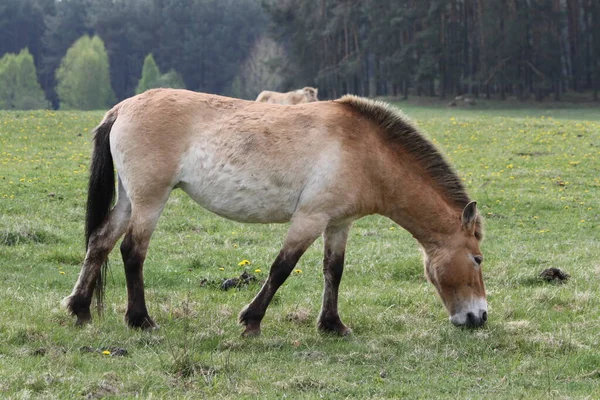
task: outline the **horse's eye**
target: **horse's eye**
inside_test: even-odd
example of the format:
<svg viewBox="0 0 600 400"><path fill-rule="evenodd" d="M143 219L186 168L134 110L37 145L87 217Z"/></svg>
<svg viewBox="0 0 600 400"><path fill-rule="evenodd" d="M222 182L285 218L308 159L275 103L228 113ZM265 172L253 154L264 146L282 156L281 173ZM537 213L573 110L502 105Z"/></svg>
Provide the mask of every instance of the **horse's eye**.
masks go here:
<svg viewBox="0 0 600 400"><path fill-rule="evenodd" d="M481 265L482 261L483 261L483 257L480 255L476 255L475 254L474 259L477 264L477 265Z"/></svg>

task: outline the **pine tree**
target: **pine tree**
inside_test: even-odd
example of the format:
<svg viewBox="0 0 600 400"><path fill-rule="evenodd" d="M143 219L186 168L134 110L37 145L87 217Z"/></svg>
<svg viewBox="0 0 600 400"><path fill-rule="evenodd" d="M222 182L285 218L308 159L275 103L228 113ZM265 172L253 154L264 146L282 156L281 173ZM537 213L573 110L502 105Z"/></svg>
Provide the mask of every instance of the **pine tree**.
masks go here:
<svg viewBox="0 0 600 400"><path fill-rule="evenodd" d="M44 93L38 81L33 56L29 53L28 49L23 49L17 57L18 68L17 81L18 92L15 101L14 105L16 109L41 109L48 108L49 104L45 97Z"/></svg>
<svg viewBox="0 0 600 400"><path fill-rule="evenodd" d="M19 109L23 110L48 108L49 105L39 84L37 79L36 70L33 58L27 49L23 49L18 55L12 54L6 54L0 61L0 108L5 109Z"/></svg>
<svg viewBox="0 0 600 400"><path fill-rule="evenodd" d="M158 85L159 87L179 89L185 89L186 87L184 81L182 77L178 72L172 69L166 73L161 75L158 81Z"/></svg>
<svg viewBox="0 0 600 400"><path fill-rule="evenodd" d="M160 71L154 59L152 54L148 54L144 59L144 63L142 69L142 75L140 79L136 88L136 94L139 94L149 89L154 88L160 87L160 80L161 76Z"/></svg>
<svg viewBox="0 0 600 400"><path fill-rule="evenodd" d="M98 36L90 37L86 35L76 41L69 49L56 73L57 85L56 90L59 97L61 109L78 109L87 110L107 108L116 101L115 96L110 84L108 57L103 42Z"/></svg>

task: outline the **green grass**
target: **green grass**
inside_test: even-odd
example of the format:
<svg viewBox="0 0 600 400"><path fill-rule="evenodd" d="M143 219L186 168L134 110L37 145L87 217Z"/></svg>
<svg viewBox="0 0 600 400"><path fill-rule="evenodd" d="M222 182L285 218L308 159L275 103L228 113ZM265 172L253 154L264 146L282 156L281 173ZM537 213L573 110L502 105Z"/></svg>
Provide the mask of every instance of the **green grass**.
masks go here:
<svg viewBox="0 0 600 400"><path fill-rule="evenodd" d="M528 398L600 398L600 112L593 109L543 110L466 110L423 108L398 103L444 151L463 178L486 221L484 276L488 290L489 320L486 328L474 331L453 328L432 286L424 280L419 248L410 235L383 217L368 217L356 223L349 238L346 269L340 292L340 314L355 333L348 339L318 335L314 323L320 308L322 240L313 245L298 264L303 273L294 274L278 292L263 322L263 335L255 339L241 339L236 313L258 292L259 283L226 292L209 283L238 275L245 269L264 279L282 241L286 225L241 225L207 213L178 191L172 195L153 238L145 268L148 308L161 329L153 333L130 330L122 322L127 297L119 251L112 253L105 316L80 329L58 304L73 288L83 257L83 221L91 131L103 115L99 112L0 112L0 398L203 398ZM547 267L561 268L572 276L565 285L545 283L537 275ZM117 347L128 350L126 356L102 354L102 350L118 351ZM248 267L237 266L243 258L252 261Z"/></svg>

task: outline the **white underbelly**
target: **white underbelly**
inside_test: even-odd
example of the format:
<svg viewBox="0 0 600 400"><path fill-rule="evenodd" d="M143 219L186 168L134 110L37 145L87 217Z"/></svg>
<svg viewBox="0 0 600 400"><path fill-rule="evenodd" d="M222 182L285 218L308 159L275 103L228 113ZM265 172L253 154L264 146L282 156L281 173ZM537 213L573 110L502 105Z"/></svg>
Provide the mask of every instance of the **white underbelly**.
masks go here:
<svg viewBox="0 0 600 400"><path fill-rule="evenodd" d="M182 166L181 178L177 186L183 190L195 201L208 210L226 218L241 222L266 223L277 223L288 222L296 209L303 187L298 175L291 171L286 174L282 174L266 169L253 168L260 163L232 163L225 159L221 160L216 159L214 154L197 152L186 157Z"/></svg>

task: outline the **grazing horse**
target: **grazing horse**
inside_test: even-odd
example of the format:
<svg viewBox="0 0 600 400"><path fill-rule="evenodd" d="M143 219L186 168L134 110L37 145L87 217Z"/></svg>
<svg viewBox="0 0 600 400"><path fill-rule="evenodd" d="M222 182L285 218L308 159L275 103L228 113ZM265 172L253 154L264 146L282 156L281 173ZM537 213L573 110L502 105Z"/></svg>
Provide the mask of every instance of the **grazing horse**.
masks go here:
<svg viewBox="0 0 600 400"><path fill-rule="evenodd" d="M310 87L304 87L304 88L289 92L284 93L269 91L263 91L260 93L255 101L276 104L292 105L319 101L317 97L318 89Z"/></svg>
<svg viewBox="0 0 600 400"><path fill-rule="evenodd" d="M239 314L239 322L245 326L244 335L257 335L268 305L306 250L320 235L324 234L324 291L318 323L319 330L345 335L351 332L338 315L338 289L343 271L346 242L352 222L366 215L377 214L387 216L412 234L423 249L426 276L435 287L455 326L478 327L487 320L487 305L481 267L482 259L479 243L482 238L482 227L475 203L470 200L459 178L431 142L416 130L400 112L384 103L348 95L337 100L289 106L253 102L182 90L155 89L122 101L110 110L95 130L86 215L86 233L87 253L75 287L63 303L81 325L91 319L90 307L94 290L102 296L103 265L118 239L125 234L120 248L125 268L128 302L125 320L129 326L150 329L157 327L147 312L144 296L143 267L151 236L171 191L179 187L203 207L225 218L248 223L291 223L281 250L272 265L267 279L257 295ZM118 193L116 204L111 208L116 189ZM114 166L119 180L115 186Z"/></svg>

